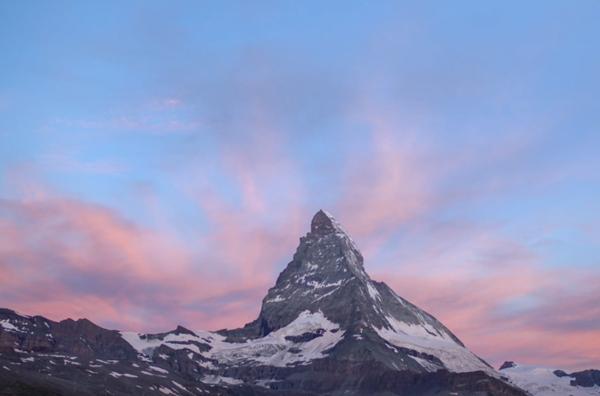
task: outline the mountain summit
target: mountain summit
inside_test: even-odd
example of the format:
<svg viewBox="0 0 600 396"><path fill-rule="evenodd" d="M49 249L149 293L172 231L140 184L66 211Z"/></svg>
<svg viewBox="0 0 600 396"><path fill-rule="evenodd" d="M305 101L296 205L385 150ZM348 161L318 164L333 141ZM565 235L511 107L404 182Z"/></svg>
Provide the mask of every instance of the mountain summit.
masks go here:
<svg viewBox="0 0 600 396"><path fill-rule="evenodd" d="M341 229L339 225L335 219L328 213L320 209L314 216L311 222L311 233L315 234L322 233L324 234L332 232L336 232Z"/></svg>
<svg viewBox="0 0 600 396"><path fill-rule="evenodd" d="M467 349L453 333L434 317L398 295L384 283L373 281L364 269L364 259L356 245L333 216L321 210L312 219L309 232L301 238L293 257L264 298L258 318L239 329L214 332L192 331L179 327L174 331L156 334L108 331L87 322L62 321L58 323L39 317L24 317L10 311L0 311L0 363L6 358L11 378L57 389L67 395L70 384L77 383L77 394L99 394L108 389L111 394L144 394L326 395L526 395L523 391L506 382L494 369ZM49 378L36 374L42 365L48 372ZM57 359L62 362L58 371Z"/></svg>
<svg viewBox="0 0 600 396"><path fill-rule="evenodd" d="M240 336L250 338L264 337L270 333L286 327L304 312L319 313L338 325L344 336L335 350L336 357L354 359L356 354L376 361L390 368L421 372L426 372L444 369L459 372L474 371L495 372L492 368L465 348L463 343L447 328L431 315L399 296L383 282L373 281L365 271L363 258L356 245L333 216L321 210L311 220L311 231L302 238L292 260L279 276L274 287L269 290L263 301L259 317L241 330L221 333L239 340Z"/></svg>

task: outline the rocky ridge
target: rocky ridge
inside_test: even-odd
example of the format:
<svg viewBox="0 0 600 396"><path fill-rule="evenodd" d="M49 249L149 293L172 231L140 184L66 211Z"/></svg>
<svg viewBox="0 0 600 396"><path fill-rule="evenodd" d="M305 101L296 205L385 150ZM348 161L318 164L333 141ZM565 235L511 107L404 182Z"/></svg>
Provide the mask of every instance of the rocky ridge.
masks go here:
<svg viewBox="0 0 600 396"><path fill-rule="evenodd" d="M356 245L336 220L324 211L319 211L312 220L310 231L302 238L292 260L283 271L265 297L257 319L241 328L214 332L189 330L180 326L170 332L150 334L106 330L85 319L56 322L37 316L20 315L10 310L0 310L0 394L125 395L129 394L164 395L210 394L215 395L429 395L506 395L525 396L524 392L474 354L446 327L434 317L398 295L384 283L373 281L365 271L362 256Z"/></svg>

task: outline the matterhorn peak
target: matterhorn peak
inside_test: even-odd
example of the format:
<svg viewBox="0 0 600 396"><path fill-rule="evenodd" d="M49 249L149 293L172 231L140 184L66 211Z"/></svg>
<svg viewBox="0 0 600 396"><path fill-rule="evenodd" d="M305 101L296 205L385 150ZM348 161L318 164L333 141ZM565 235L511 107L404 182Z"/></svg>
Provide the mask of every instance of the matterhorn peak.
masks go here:
<svg viewBox="0 0 600 396"><path fill-rule="evenodd" d="M307 237L314 237L311 239L316 239L322 241L322 237L327 237L331 235L334 235L336 239L344 241L344 250L353 250L354 254L358 256L357 258L361 263L362 267L362 256L358 248L355 243L342 226L329 212L320 209L313 217L311 223L311 229Z"/></svg>
<svg viewBox="0 0 600 396"><path fill-rule="evenodd" d="M341 229L339 224L332 215L325 211L321 209L313 216L311 223L311 233L316 234L326 234L332 232L336 232Z"/></svg>
<svg viewBox="0 0 600 396"><path fill-rule="evenodd" d="M434 318L397 295L384 283L373 281L364 269L363 258L356 245L331 214L319 209L312 219L310 232L304 237L300 238L300 243L292 259L264 298L259 318L244 328L245 336L260 337L287 326L291 323L303 312L321 312L329 319L340 325L343 330L361 337L367 337L363 331L370 332L372 337L384 338L393 333L406 331L416 333L418 337L432 338L434 342L450 343L454 347L463 347L462 343L446 328Z"/></svg>
<svg viewBox="0 0 600 396"><path fill-rule="evenodd" d="M484 395L525 396L524 392L505 382L501 375L466 348L454 334L433 316L398 295L384 283L372 280L364 269L362 255L352 240L335 218L320 209L312 219L309 232L302 237L292 258L265 296L257 319L240 328L215 332L192 331L180 326L166 333L148 334L105 330L89 322L68 320L56 323L40 317L22 317L11 311L0 309L0 383L27 368L30 373L38 373L40 366L50 370L48 383L54 390L54 378L67 379L79 387L82 383L80 366L90 362L84 386L93 394L107 393L106 386L120 394L178 395L186 394L237 395L288 395L329 395L333 394L372 395ZM584 380L595 373L569 374L549 374L561 381ZM519 367L512 367L502 372L518 379ZM51 360L58 356L66 363L58 365ZM75 356L62 355L71 351Z"/></svg>

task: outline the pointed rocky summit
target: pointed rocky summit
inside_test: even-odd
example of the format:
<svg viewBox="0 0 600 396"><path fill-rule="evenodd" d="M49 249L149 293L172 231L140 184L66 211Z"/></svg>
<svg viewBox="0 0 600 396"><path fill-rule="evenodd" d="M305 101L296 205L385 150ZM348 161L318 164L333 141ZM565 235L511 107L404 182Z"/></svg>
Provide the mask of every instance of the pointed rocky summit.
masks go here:
<svg viewBox="0 0 600 396"><path fill-rule="evenodd" d="M524 392L509 383L489 365L474 354L445 326L431 315L398 295L384 283L372 280L365 270L363 257L356 245L333 216L320 209L312 219L309 232L302 237L292 258L265 296L257 319L242 328L215 332L191 331L181 327L169 332L154 334L109 331L90 324L70 321L55 323L40 317L23 317L11 311L0 311L0 362L12 370L7 378L21 386L36 375L37 384L69 394L104 394L138 394L285 395L457 395L461 396L490 395L525 396ZM39 382L38 370L50 370L46 380ZM55 356L60 356L61 364L54 363Z"/></svg>
<svg viewBox="0 0 600 396"><path fill-rule="evenodd" d="M325 234L331 232L335 232L339 230L339 226L333 217L329 214L323 210L319 210L314 216L311 222L311 233L316 234Z"/></svg>

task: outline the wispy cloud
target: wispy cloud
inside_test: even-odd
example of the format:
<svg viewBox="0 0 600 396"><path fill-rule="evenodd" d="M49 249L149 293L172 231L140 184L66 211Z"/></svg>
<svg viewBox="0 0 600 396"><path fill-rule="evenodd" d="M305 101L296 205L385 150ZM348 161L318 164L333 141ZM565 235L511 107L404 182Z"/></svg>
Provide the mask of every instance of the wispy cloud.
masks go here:
<svg viewBox="0 0 600 396"><path fill-rule="evenodd" d="M19 35L49 30L48 40L22 40L23 48L7 48L6 88L0 95L0 110L10 109L0 121L0 235L0 299L4 305L57 318L83 315L110 327L162 331L178 324L207 329L238 326L255 317L264 293L287 262L316 209L325 208L338 217L362 247L368 271L441 318L478 353L495 362L505 359L573 367L598 366L597 264L593 261L599 250L597 150L597 58L574 32L596 38L573 13L557 32L554 16L564 14L563 7L523 10L523 19L473 6L466 12L418 7L355 7L353 12L335 13L335 27L323 12L304 23L293 6L265 27L263 18L277 14L276 8L226 11L227 19L210 17L224 11L217 5L199 24L190 24L187 15L152 8L143 13L118 7L106 20L121 22L124 15L136 15L136 23L117 23L111 32L88 31L87 20L76 6L67 13L77 34L55 30L65 13L5 25ZM509 19L515 31L496 30L498 17ZM495 20L482 36L473 20L485 22ZM548 34L562 36L547 47Z"/></svg>

